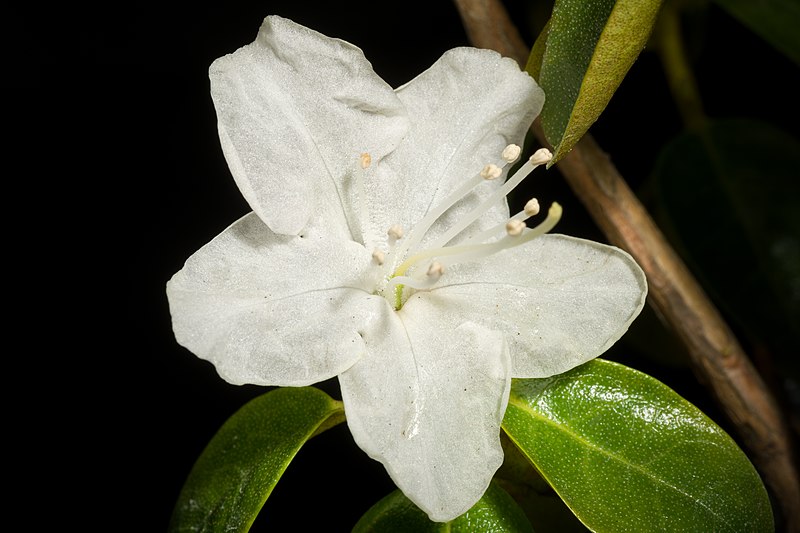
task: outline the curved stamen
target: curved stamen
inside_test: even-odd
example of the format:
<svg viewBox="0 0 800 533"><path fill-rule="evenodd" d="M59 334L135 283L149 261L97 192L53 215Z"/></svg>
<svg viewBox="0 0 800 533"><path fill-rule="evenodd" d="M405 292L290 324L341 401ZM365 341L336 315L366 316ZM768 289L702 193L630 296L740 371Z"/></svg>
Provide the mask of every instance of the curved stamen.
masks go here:
<svg viewBox="0 0 800 533"><path fill-rule="evenodd" d="M502 250L519 246L549 232L558 222L562 216L563 208L555 201L550 207L548 211L547 218L538 225L533 228L525 229L520 235L514 236L510 234L494 242L476 246L468 246L462 253L448 254L448 258L441 261L445 268L458 263L474 260L489 256Z"/></svg>
<svg viewBox="0 0 800 533"><path fill-rule="evenodd" d="M517 145L508 145L503 153L503 161L500 166L492 164L488 165L472 178L466 182L454 192L428 212L415 226L411 231L409 237L396 249L397 257L403 257L411 249L419 243L430 228L440 216L478 185L487 179L494 179L500 176L504 167L515 160L519 156L519 152L511 147Z"/></svg>
<svg viewBox="0 0 800 533"><path fill-rule="evenodd" d="M505 222L483 231L462 242L462 244L474 244L484 242L490 238L500 235L505 229L507 222ZM527 220L531 217L539 213L539 206L537 198L531 198L525 205L523 210L515 214L509 221L516 220L523 222Z"/></svg>
<svg viewBox="0 0 800 533"><path fill-rule="evenodd" d="M484 181L483 176L479 173L470 180L466 182L452 194L425 215L421 221L411 230L410 235L396 250L398 257L402 257L411 247L417 245L428 230L439 217L449 208L475 187Z"/></svg>
<svg viewBox="0 0 800 533"><path fill-rule="evenodd" d="M453 226L431 244L431 248L439 248L444 246L457 235L492 207L502 198L508 195L529 174L538 166L550 160L553 157L549 150L543 148L536 151L502 186L497 189L485 200L481 204L459 220L457 224Z"/></svg>
<svg viewBox="0 0 800 533"><path fill-rule="evenodd" d="M505 237L497 241L485 244L461 245L448 247L427 249L407 259L397 268L390 283L398 276L404 276L409 268L423 260L436 257L441 259L442 264L446 266L491 255L505 249L518 246L550 231L560 219L563 210L559 203L554 202L549 208L547 218L537 226L516 237Z"/></svg>
<svg viewBox="0 0 800 533"><path fill-rule="evenodd" d="M561 218L562 208L557 202L552 204L544 221L531 230L526 227L525 220L539 213L539 205L537 199L531 199L522 211L509 219L503 224L484 231L454 246L445 245L505 197L536 167L552 159L552 155L548 149L537 150L508 180L493 191L476 207L432 243L429 248L418 252L403 260L409 250L414 249L443 214L461 200L483 181L496 179L502 175L502 169L519 157L521 149L515 145L509 145L503 152L501 166L487 164L480 172L435 206L420 220L405 239L401 227L394 225L387 231L389 249L387 253L377 249L373 254L373 261L388 271L394 267L394 272L384 278L385 285L378 291L386 296L393 292L395 310L401 309L405 300L404 291L406 287L413 290L431 289L437 284L447 266L463 262L476 260L525 243L551 230ZM415 269L421 262L435 258L424 274L407 275L409 271ZM505 236L491 242L483 242L498 235L505 225ZM362 168L369 166L368 154L366 162L362 156ZM398 266L396 261L402 261Z"/></svg>

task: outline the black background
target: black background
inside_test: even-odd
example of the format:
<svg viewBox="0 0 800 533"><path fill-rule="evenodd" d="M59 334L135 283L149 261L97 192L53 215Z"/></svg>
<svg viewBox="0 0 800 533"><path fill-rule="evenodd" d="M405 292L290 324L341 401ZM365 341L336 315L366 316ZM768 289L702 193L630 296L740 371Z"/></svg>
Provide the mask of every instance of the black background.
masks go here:
<svg viewBox="0 0 800 533"><path fill-rule="evenodd" d="M54 305L67 340L51 358L69 361L47 368L51 378L69 390L57 396L79 400L68 413L57 408L47 432L65 450L68 443L77 449L73 463L66 489L88 469L97 481L79 496L86 507L70 506L63 518L109 515L100 531L165 531L175 499L193 463L216 430L237 408L266 389L228 385L217 376L212 366L175 344L163 285L188 256L249 209L232 180L219 147L214 111L208 90L207 66L216 58L252 41L264 16L274 13L361 47L378 73L394 87L416 76L450 47L469 45L455 7L449 1L363 2L266 1L228 2L223 5L135 4L70 11L68 26L59 15L30 12L10 20L20 32L12 65L21 95L48 102L33 112L9 103L11 116L23 119L18 135L34 153L28 166L47 170L56 216L42 216L34 205L30 217L47 225L49 234L69 231L69 237L56 239L41 270L58 273L58 286L45 288L44 294L63 293ZM294 524L310 530L347 531L372 504L394 488L381 465L368 459L354 444L344 424L309 442L300 452L270 498L252 531L284 530ZM703 36L693 56L707 111L713 116L763 117L796 133L796 122L778 102L790 100L792 87L783 82L795 68L726 14L713 6L695 34ZM630 183L638 188L650 173L659 148L682 129L655 54L645 50L592 132ZM641 357L635 340L640 321L652 325L655 320L648 312L607 356L661 379L728 429L727 423L691 372L682 364L666 364ZM554 169L533 184L544 205L557 199L566 209L558 232L605 240ZM548 2L506 2L528 42L544 21ZM335 381L322 386L336 396ZM36 198L38 182L27 182ZM71 490L62 490L60 499L69 499ZM755 68L764 78L753 82ZM56 42L46 39L52 28ZM529 195L520 191L519 203Z"/></svg>

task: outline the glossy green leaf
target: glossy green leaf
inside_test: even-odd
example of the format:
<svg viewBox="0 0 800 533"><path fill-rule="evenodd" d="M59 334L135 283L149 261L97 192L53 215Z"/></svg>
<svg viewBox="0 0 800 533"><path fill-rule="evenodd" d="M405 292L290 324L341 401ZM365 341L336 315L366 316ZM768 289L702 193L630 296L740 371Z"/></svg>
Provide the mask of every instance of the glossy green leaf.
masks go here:
<svg viewBox="0 0 800 533"><path fill-rule="evenodd" d="M766 123L749 120L721 120L709 122L704 130L682 135L667 145L659 156L654 173L654 190L657 201L659 222L711 296L739 328L762 346L770 346L775 360L786 371L797 371L796 347L800 342L800 183L797 176L800 165L800 141Z"/></svg>
<svg viewBox="0 0 800 533"><path fill-rule="evenodd" d="M527 459L503 431L501 438L504 454L504 460L502 465L495 474L494 481L512 497L524 512L535 529L537 533L584 533L588 530L575 516L547 482L538 473Z"/></svg>
<svg viewBox="0 0 800 533"><path fill-rule="evenodd" d="M525 533L534 532L525 515L515 502L502 488L492 482L484 495L469 511L448 523L439 523L430 521L425 513L417 507L399 490L393 492L379 501L363 515L354 528L352 533L404 533L412 531L416 533L430 533L445 532L449 533L514 532Z"/></svg>
<svg viewBox="0 0 800 533"><path fill-rule="evenodd" d="M649 531L736 533L773 531L772 513L766 491L752 464L731 438L700 411L657 380L620 364L602 360L595 360L563 374L545 379L514 380L503 429L582 522L594 532Z"/></svg>
<svg viewBox="0 0 800 533"><path fill-rule="evenodd" d="M556 0L548 28L546 45L538 78L534 76L545 91L546 99L541 115L541 122L547 139L554 148L553 164L569 152L601 114L647 41L662 0ZM533 74L536 61L532 60L528 62Z"/></svg>
<svg viewBox="0 0 800 533"><path fill-rule="evenodd" d="M344 420L343 405L318 389L312 387L275 389L250 401L225 422L196 462L179 496L170 524L169 532L244 532L248 531L267 498L299 449L312 436Z"/></svg>
<svg viewBox="0 0 800 533"><path fill-rule="evenodd" d="M743 24L797 64L800 65L800 20L800 3L796 0L714 0Z"/></svg>

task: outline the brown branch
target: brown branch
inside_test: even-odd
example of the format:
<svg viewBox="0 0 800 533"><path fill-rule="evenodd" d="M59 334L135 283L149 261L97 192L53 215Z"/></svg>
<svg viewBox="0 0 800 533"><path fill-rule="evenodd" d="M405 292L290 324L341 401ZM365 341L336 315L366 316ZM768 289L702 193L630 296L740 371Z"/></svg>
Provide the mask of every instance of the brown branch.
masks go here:
<svg viewBox="0 0 800 533"><path fill-rule="evenodd" d="M630 252L646 273L649 285L649 303L684 343L690 355L695 371L713 392L718 402L738 432L751 457L780 506L786 531L800 531L800 492L788 429L775 400L718 311L664 237L645 208L628 186L608 157L590 136L586 135L557 166L574 192L611 243ZM493 49L525 66L529 51L499 0L454 0L472 44L478 47ZM543 145L549 145L537 120L532 131Z"/></svg>
<svg viewBox="0 0 800 533"><path fill-rule="evenodd" d="M579 143L581 149L576 149L562 160L559 169L609 241L627 250L637 261L646 273L649 286L649 302L686 346L696 371L713 392L718 402L734 426L780 506L788 531L797 531L797 514L800 496L791 450L788 428L774 399L731 331L690 272L668 243L647 212L594 140L588 136ZM544 138L540 130L536 137Z"/></svg>

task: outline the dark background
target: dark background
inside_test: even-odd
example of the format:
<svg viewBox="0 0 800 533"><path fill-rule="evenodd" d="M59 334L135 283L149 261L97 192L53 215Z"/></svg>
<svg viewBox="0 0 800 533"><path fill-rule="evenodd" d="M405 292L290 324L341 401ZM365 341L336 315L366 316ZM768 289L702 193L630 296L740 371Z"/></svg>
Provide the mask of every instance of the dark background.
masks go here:
<svg viewBox="0 0 800 533"><path fill-rule="evenodd" d="M193 463L220 425L249 399L265 392L265 388L231 386L219 378L211 366L177 345L172 335L164 285L187 257L248 210L229 174L218 143L214 111L208 89L207 67L216 58L252 41L264 16L277 13L332 37L339 37L361 47L379 75L395 87L416 76L450 47L469 45L455 7L449 1L361 2L264 1L207 6L135 4L71 12L74 25L63 27L59 18L31 12L11 20L20 32L20 51L37 59L11 65L21 75L18 89L38 96L61 92L52 113L27 121L21 135L38 143L54 141L40 126L49 123L67 152L37 153L40 159L59 158L52 179L57 183L48 196L76 199L61 206L67 214L47 221L54 232L67 220L79 227L57 259L75 270L63 286L73 304L57 307L64 322L69 322L69 352L79 354L63 371L77 372L66 395L81 400L75 416L59 433L60 442L81 442L80 470L98 471L98 480L86 501L105 501L113 520L104 531L165 531L177 495ZM356 447L344 424L309 442L299 453L267 503L252 531L283 530L291 524L328 531L347 531L372 504L394 488L384 470ZM795 98L784 80L796 72L793 66L728 15L712 6L695 30L702 37L693 56L709 115L762 117L796 133L796 120L779 103ZM592 132L634 188L644 184L661 146L683 129L655 54L645 50ZM727 430L730 426L685 363L685 355L676 343L672 362L646 357L639 348L654 334L670 346L674 341L648 310L607 356L659 378L699 407ZM566 208L559 232L605 241L554 168L532 184L544 205L556 199ZM529 43L545 20L549 2L508 1L507 5ZM64 31L71 53L41 39L52 25ZM762 78L757 84L749 82L756 64ZM521 204L531 194L522 190L514 200ZM336 382L321 385L336 397ZM47 31L37 23L47 17Z"/></svg>

